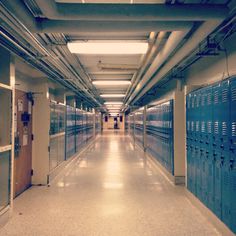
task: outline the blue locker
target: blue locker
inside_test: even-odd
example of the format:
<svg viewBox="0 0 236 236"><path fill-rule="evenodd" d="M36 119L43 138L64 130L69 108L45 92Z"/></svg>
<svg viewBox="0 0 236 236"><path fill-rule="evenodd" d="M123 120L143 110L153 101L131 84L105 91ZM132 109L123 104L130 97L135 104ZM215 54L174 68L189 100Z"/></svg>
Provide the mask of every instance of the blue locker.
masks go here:
<svg viewBox="0 0 236 236"><path fill-rule="evenodd" d="M230 117L230 146L229 148L232 155L236 158L236 79L235 77L231 82L230 89L231 93L230 100L231 98ZM233 155L234 153L235 155Z"/></svg>
<svg viewBox="0 0 236 236"><path fill-rule="evenodd" d="M192 147L189 146L191 145L187 145L187 186L189 190L193 193L194 192L193 189L193 165L192 161L193 163L192 158Z"/></svg>
<svg viewBox="0 0 236 236"><path fill-rule="evenodd" d="M224 159L224 162L222 166L222 220L226 225L230 226L231 216L230 212L231 210L231 196L232 190L231 192L230 176L231 172L230 167L230 160L229 153L228 151L224 151L223 150L222 155Z"/></svg>
<svg viewBox="0 0 236 236"><path fill-rule="evenodd" d="M194 154L195 161L194 159L195 165L195 173L196 189L196 195L201 201L202 199L202 157L199 146L195 146L195 156Z"/></svg>
<svg viewBox="0 0 236 236"><path fill-rule="evenodd" d="M229 226L234 233L236 233L236 202L235 198L236 194L236 163L235 154L236 153L232 154L231 155L229 166L229 176L230 194L230 212L229 218L230 216L229 222Z"/></svg>
<svg viewBox="0 0 236 236"><path fill-rule="evenodd" d="M222 218L222 176L223 172L222 168L224 164L224 157L220 151L221 150L215 150L213 151L214 159L214 196L215 194L214 203L214 212L221 220Z"/></svg>
<svg viewBox="0 0 236 236"><path fill-rule="evenodd" d="M230 155L229 164L229 172L230 194L230 222L229 226L234 233L236 233L236 182L236 78L231 79L230 88L230 98L231 102L230 113L230 134L229 157Z"/></svg>
<svg viewBox="0 0 236 236"><path fill-rule="evenodd" d="M207 204L208 208L214 211L214 196L215 198L214 188L215 168L214 164L215 164L214 158L212 150L208 150L210 151L206 151L207 163L207 197Z"/></svg>

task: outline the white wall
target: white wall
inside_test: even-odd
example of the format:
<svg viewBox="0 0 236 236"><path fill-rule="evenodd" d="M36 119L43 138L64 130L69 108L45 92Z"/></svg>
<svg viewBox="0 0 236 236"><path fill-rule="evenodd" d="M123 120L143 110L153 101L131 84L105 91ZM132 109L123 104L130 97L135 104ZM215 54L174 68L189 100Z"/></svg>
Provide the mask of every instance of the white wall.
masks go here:
<svg viewBox="0 0 236 236"><path fill-rule="evenodd" d="M105 122L105 115L103 118L103 130L107 130L114 129L114 117L110 117L108 118L108 122ZM123 119L121 123L120 121L120 117L117 117L118 126L119 130L124 130L125 126L125 123L124 114L119 114L123 116Z"/></svg>
<svg viewBox="0 0 236 236"><path fill-rule="evenodd" d="M230 77L231 76L236 75L236 68L235 64L236 60L236 45L235 43L236 39L236 35L224 41L224 46L226 49L228 53L228 61L225 54L225 52L221 52L219 56L211 57L206 57L202 59L199 60L199 61L189 68L186 74L186 85L205 85L213 83L217 81L219 81L228 77L228 72L229 72ZM227 63L228 65L228 71L227 70Z"/></svg>

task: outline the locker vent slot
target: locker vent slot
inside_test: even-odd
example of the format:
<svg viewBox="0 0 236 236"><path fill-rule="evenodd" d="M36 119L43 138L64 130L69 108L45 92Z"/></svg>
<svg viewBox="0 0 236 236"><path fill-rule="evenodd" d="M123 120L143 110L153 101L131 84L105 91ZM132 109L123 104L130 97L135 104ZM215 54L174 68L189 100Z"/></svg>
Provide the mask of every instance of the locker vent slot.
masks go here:
<svg viewBox="0 0 236 236"><path fill-rule="evenodd" d="M196 121L196 131L199 132L199 121Z"/></svg>
<svg viewBox="0 0 236 236"><path fill-rule="evenodd" d="M218 91L215 91L214 94L214 104L218 104L219 102L219 95Z"/></svg>
<svg viewBox="0 0 236 236"><path fill-rule="evenodd" d="M207 123L207 131L208 133L212 133L212 123L213 122L209 121Z"/></svg>
<svg viewBox="0 0 236 236"><path fill-rule="evenodd" d="M217 121L218 122L214 122L214 133L217 134L219 133L219 122Z"/></svg>
<svg viewBox="0 0 236 236"><path fill-rule="evenodd" d="M191 131L194 131L194 122L192 120L191 125Z"/></svg>
<svg viewBox="0 0 236 236"><path fill-rule="evenodd" d="M236 101L236 87L231 89L231 93L232 101Z"/></svg>
<svg viewBox="0 0 236 236"><path fill-rule="evenodd" d="M207 98L207 104L210 105L211 105L211 93L208 93Z"/></svg>
<svg viewBox="0 0 236 236"><path fill-rule="evenodd" d="M199 107L200 103L202 107L203 106L205 105L205 98L204 100L205 96L203 95L202 94L201 104L200 101L200 96L197 97L197 107Z"/></svg>
<svg viewBox="0 0 236 236"><path fill-rule="evenodd" d="M201 132L203 132L204 134L205 130L205 123L204 120L201 124Z"/></svg>
<svg viewBox="0 0 236 236"><path fill-rule="evenodd" d="M190 123L191 122L187 121L187 129L189 132L190 128Z"/></svg>
<svg viewBox="0 0 236 236"><path fill-rule="evenodd" d="M227 102L228 100L228 95L227 97L228 90L226 89L225 88L222 92L222 102Z"/></svg>
<svg viewBox="0 0 236 236"><path fill-rule="evenodd" d="M226 136L227 134L227 122L222 122L222 135Z"/></svg>
<svg viewBox="0 0 236 236"><path fill-rule="evenodd" d="M232 136L234 136L235 138L236 134L236 122L232 122Z"/></svg>
<svg viewBox="0 0 236 236"><path fill-rule="evenodd" d="M192 101L192 105L191 103L193 109L195 106L194 107L195 98L193 96Z"/></svg>

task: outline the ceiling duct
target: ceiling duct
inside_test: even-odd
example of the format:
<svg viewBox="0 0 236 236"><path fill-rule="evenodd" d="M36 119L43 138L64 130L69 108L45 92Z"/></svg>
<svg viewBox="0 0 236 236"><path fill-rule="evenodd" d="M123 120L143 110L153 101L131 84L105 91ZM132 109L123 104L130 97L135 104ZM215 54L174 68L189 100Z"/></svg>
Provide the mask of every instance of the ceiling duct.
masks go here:
<svg viewBox="0 0 236 236"><path fill-rule="evenodd" d="M150 78L146 84L141 83L139 87L141 88L132 96L129 100L129 104L131 102L133 103L143 96L149 90L168 74L167 73L191 53L209 34L211 34L214 29L222 23L223 19L221 20L215 21L208 21L203 23L192 35L187 41L170 59L153 78ZM140 89L143 88L142 90Z"/></svg>
<svg viewBox="0 0 236 236"><path fill-rule="evenodd" d="M203 21L213 19L220 19L226 16L227 12L227 8L221 5L205 4L176 4L172 5L160 4L90 4L68 3L56 3L55 0L35 0L40 9L46 18L50 19L59 20L105 21L176 21Z"/></svg>

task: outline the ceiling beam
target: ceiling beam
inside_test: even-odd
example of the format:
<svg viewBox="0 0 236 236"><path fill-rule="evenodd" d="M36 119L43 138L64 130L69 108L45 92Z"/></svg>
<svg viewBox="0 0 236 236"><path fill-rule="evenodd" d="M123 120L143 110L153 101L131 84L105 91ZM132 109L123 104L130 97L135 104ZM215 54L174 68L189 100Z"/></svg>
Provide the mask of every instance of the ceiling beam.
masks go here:
<svg viewBox="0 0 236 236"><path fill-rule="evenodd" d="M171 21L167 22L161 21L162 22L154 21L145 21L137 22L127 21L129 22L124 21L120 22L116 21L75 21L51 20L43 19L40 23L40 27L32 29L34 32L47 33L89 33L93 32L98 33L104 32L109 33L125 32L124 33L130 32L128 33L137 32L146 32L157 31L155 32L164 31L178 31L187 30L191 28L193 24L190 22Z"/></svg>
<svg viewBox="0 0 236 236"><path fill-rule="evenodd" d="M228 8L222 5L204 4L178 4L173 5L157 4L90 4L68 3L58 3L53 0L35 0L37 4L40 8L45 17L49 19L60 20L72 20L105 21L166 21L175 21L173 20L182 21L203 21L213 19L218 19L226 16L228 12Z"/></svg>

